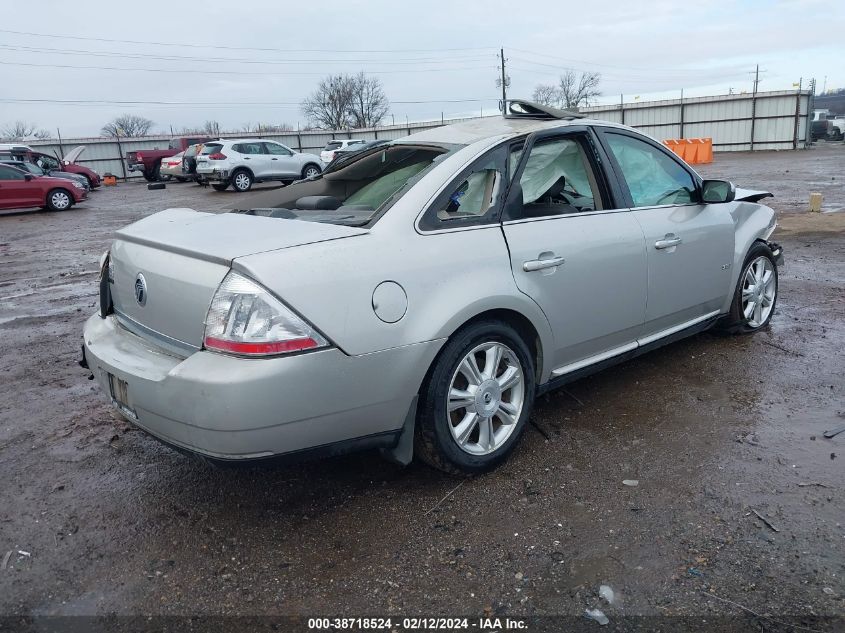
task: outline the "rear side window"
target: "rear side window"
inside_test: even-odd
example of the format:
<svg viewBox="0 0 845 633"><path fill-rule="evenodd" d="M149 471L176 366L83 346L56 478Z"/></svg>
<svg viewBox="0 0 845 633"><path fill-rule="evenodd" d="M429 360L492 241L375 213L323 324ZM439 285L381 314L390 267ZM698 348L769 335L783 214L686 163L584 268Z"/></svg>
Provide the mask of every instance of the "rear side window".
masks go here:
<svg viewBox="0 0 845 633"><path fill-rule="evenodd" d="M505 147L499 147L479 159L452 182L425 213L419 226L425 230L433 230L472 226L489 223L496 219L501 197L505 187L506 162L507 156Z"/></svg>
<svg viewBox="0 0 845 633"><path fill-rule="evenodd" d="M257 143L241 143L233 145L233 150L239 153L244 154L252 155L259 154L263 154L262 145L263 144L255 142Z"/></svg>
<svg viewBox="0 0 845 633"><path fill-rule="evenodd" d="M341 148L342 144L341 142L330 142L325 146L324 151L328 151L335 150Z"/></svg>
<svg viewBox="0 0 845 633"><path fill-rule="evenodd" d="M625 135L605 131L604 135L630 192L634 207L644 207L668 205L689 204L698 201L697 187L690 173L676 161L661 150L644 141Z"/></svg>
<svg viewBox="0 0 845 633"><path fill-rule="evenodd" d="M211 143L213 144L208 144L204 146L201 152L201 155L209 155L217 153L221 151L223 147L221 144L217 144ZM232 148L237 147L236 145ZM237 149L234 151L238 151Z"/></svg>

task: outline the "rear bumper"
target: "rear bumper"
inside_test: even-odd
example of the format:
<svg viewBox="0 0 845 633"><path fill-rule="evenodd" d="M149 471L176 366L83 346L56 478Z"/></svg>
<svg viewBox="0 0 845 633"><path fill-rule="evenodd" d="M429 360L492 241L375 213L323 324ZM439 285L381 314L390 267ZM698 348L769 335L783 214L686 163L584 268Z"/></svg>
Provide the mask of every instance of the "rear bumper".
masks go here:
<svg viewBox="0 0 845 633"><path fill-rule="evenodd" d="M211 167L200 167L198 166L196 170L196 178L204 181L217 182L228 181L231 175L231 170L227 168Z"/></svg>
<svg viewBox="0 0 845 633"><path fill-rule="evenodd" d="M127 170L131 172L145 172L145 167L143 163L128 163L127 166Z"/></svg>
<svg viewBox="0 0 845 633"><path fill-rule="evenodd" d="M84 325L83 358L110 400L116 405L111 395L109 373L127 383L127 409L117 408L127 419L170 445L215 459L238 460L267 458L367 438L395 434L400 430L425 373L442 343L437 340L359 356L349 356L334 348L294 356L265 359L244 359L200 350L186 358L175 357L122 328L112 316L103 319L94 314Z"/></svg>

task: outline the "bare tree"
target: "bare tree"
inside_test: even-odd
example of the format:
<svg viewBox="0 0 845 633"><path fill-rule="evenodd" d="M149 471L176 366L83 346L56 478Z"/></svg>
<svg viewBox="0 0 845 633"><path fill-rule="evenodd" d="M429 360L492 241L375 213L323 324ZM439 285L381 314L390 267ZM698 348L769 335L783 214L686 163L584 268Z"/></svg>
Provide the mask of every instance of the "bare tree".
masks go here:
<svg viewBox="0 0 845 633"><path fill-rule="evenodd" d="M349 115L352 125L357 128L375 127L384 119L390 108L389 102L384 91L381 81L375 77L367 77L363 71L352 78L352 96L349 108Z"/></svg>
<svg viewBox="0 0 845 633"><path fill-rule="evenodd" d="M566 109L575 109L582 105L589 105L590 101L601 94L598 89L601 79L600 73L594 72L584 72L579 75L574 71L568 69L560 78L559 86L558 90L559 94L559 102L561 106Z"/></svg>
<svg viewBox="0 0 845 633"><path fill-rule="evenodd" d="M320 81L315 91L301 103L302 113L311 121L320 127L328 129L342 129L347 128L351 125L350 108L354 92L354 79L347 74L340 74L327 77Z"/></svg>
<svg viewBox="0 0 845 633"><path fill-rule="evenodd" d="M537 103L548 106L554 106L559 104L560 100L560 96L558 88L556 86L544 84L540 84L535 87L532 97L532 100Z"/></svg>
<svg viewBox="0 0 845 633"><path fill-rule="evenodd" d="M202 133L206 134L206 135L215 137L219 137L220 133L220 127L219 123L215 120L207 120L200 129Z"/></svg>
<svg viewBox="0 0 845 633"><path fill-rule="evenodd" d="M46 130L37 128L35 124L22 121L17 121L12 124L5 126L0 133L0 139L6 141L19 142L29 138L44 139L50 138L50 133Z"/></svg>
<svg viewBox="0 0 845 633"><path fill-rule="evenodd" d="M130 114L124 114L117 117L102 127L101 134L108 137L137 137L146 135L154 124L151 120L141 116Z"/></svg>

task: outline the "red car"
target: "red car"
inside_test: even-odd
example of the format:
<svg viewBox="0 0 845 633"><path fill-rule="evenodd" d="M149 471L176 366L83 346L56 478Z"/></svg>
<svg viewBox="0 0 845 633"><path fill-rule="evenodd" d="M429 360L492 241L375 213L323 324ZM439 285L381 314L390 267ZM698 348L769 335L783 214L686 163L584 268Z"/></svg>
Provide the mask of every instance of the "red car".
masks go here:
<svg viewBox="0 0 845 633"><path fill-rule="evenodd" d="M76 203L83 201L87 195L83 185L78 182L46 176L37 176L8 165L0 165L0 209L8 209L34 207L46 208L52 211L63 211L69 209Z"/></svg>

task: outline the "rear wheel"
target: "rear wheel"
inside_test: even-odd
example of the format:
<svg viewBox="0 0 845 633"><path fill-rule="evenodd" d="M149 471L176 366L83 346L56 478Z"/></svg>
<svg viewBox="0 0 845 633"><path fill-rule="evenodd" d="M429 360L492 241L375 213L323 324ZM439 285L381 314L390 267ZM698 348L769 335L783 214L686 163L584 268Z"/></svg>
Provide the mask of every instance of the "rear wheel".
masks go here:
<svg viewBox="0 0 845 633"><path fill-rule="evenodd" d="M177 177L175 177L178 182L183 183L188 181L188 178L176 176Z"/></svg>
<svg viewBox="0 0 845 633"><path fill-rule="evenodd" d="M303 168L302 175L303 178L306 179L315 177L321 173L321 169L316 164L310 163Z"/></svg>
<svg viewBox="0 0 845 633"><path fill-rule="evenodd" d="M753 333L765 327L771 319L777 302L778 284L778 274L777 265L769 247L764 242L756 242L749 251L744 263L735 292L727 322L723 329L733 333Z"/></svg>
<svg viewBox="0 0 845 633"><path fill-rule="evenodd" d="M67 190L61 189L54 189L49 192L46 199L46 207L52 211L63 211L68 209L72 206L74 201L72 195Z"/></svg>
<svg viewBox="0 0 845 633"><path fill-rule="evenodd" d="M253 177L247 170L237 170L232 177L232 185L236 192L244 192L249 191L253 183Z"/></svg>
<svg viewBox="0 0 845 633"><path fill-rule="evenodd" d="M515 446L525 427L532 408L535 388L533 356L520 335L509 324L499 321L487 321L470 325L451 338L439 355L422 389L415 438L415 452L423 460L438 469L454 474L471 474L490 470L503 461Z"/></svg>
<svg viewBox="0 0 845 633"><path fill-rule="evenodd" d="M157 182L160 178L160 166L161 168L160 161L155 163L152 169L144 169L143 174L144 178L149 182Z"/></svg>
<svg viewBox="0 0 845 633"><path fill-rule="evenodd" d="M214 183L211 185L213 189L220 192L224 191L229 187L229 183L228 182L224 182L222 183Z"/></svg>

